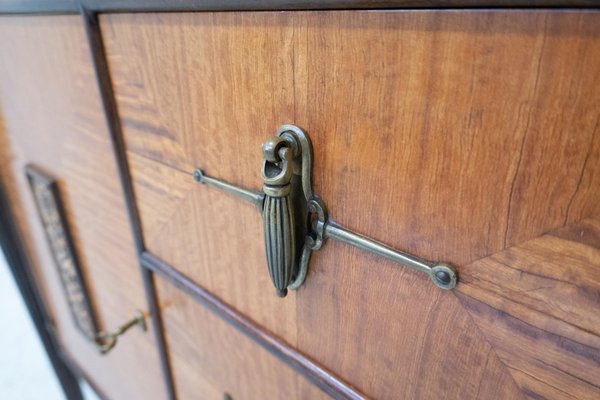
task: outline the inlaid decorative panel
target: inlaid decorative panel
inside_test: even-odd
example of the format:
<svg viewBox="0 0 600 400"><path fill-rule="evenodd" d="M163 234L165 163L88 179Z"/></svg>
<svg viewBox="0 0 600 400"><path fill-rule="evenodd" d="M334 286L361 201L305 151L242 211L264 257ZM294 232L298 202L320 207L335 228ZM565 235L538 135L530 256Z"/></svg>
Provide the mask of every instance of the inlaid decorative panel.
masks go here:
<svg viewBox="0 0 600 400"><path fill-rule="evenodd" d="M64 290L75 324L84 335L91 341L95 341L98 324L93 311L69 230L56 179L47 174L37 167L32 165L28 165L26 171L39 214Z"/></svg>

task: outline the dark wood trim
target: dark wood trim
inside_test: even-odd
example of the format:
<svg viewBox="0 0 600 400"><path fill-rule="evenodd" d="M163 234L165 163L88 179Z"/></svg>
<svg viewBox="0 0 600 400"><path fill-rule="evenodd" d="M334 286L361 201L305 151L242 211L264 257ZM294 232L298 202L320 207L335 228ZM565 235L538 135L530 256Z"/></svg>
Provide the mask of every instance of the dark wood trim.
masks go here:
<svg viewBox="0 0 600 400"><path fill-rule="evenodd" d="M379 1L357 0L217 0L86 0L6 0L0 3L0 14L78 14L80 1L89 12L118 13L147 12L208 11L268 11L301 10L371 9L437 9L462 8L595 8L599 6L597 0L397 0Z"/></svg>
<svg viewBox="0 0 600 400"><path fill-rule="evenodd" d="M142 266L141 269L142 278L145 289L150 312L151 319L157 347L159 354L162 374L168 397L171 400L176 400L177 398L174 382L174 379L169 357L168 349L164 333L163 323L157 296L153 272Z"/></svg>
<svg viewBox="0 0 600 400"><path fill-rule="evenodd" d="M140 219L136 209L135 195L130 182L130 174L121 127L108 64L106 57L97 14L82 7L81 12L93 63L96 75L97 83L103 107L115 154L121 186L126 204L136 250L140 253L144 250L144 246Z"/></svg>
<svg viewBox="0 0 600 400"><path fill-rule="evenodd" d="M77 0L4 0L0 2L0 14L47 14L51 15L56 14L79 14L79 9Z"/></svg>
<svg viewBox="0 0 600 400"><path fill-rule="evenodd" d="M144 252L144 246L140 220L135 199L122 131L108 65L105 52L97 14L82 7L80 11L83 19L99 90L117 164L120 182L138 256ZM168 398L174 400L176 397L173 382L173 378L164 337L160 313L157 306L156 293L152 276L152 272L142 267L140 262L140 270L146 298L150 314L161 364L161 368Z"/></svg>
<svg viewBox="0 0 600 400"><path fill-rule="evenodd" d="M34 279L33 272L19 233L4 186L0 182L0 244L12 273L43 345L48 355L49 359L67 399L72 400L83 400L82 394L76 374L63 359L59 342L55 335L54 325L41 297Z"/></svg>
<svg viewBox="0 0 600 400"><path fill-rule="evenodd" d="M163 11L268 11L301 10L371 9L417 9L440 8L469 8L516 7L598 7L598 0L390 0L386 1L376 0L282 0L192 0L185 1L175 0L147 0L142 2L133 0L82 0L97 12L140 12Z"/></svg>
<svg viewBox="0 0 600 400"><path fill-rule="evenodd" d="M199 286L190 279L150 253L146 252L141 255L142 265L151 270L166 281L181 290L186 294L209 309L214 313L250 338L295 370L332 397L338 399L366 399L364 395L337 377L284 342L276 338L271 334L206 290Z"/></svg>

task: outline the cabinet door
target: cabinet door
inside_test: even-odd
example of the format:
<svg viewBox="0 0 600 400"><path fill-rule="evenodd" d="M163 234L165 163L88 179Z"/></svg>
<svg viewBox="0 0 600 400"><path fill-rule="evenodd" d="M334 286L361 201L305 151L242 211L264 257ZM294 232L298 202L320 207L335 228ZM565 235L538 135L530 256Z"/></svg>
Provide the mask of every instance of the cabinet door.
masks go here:
<svg viewBox="0 0 600 400"><path fill-rule="evenodd" d="M600 14L592 12L512 11L461 11L369 12L340 12L127 14L103 16L101 22L148 252L259 325L275 339L290 345L368 396L381 399L404 398L456 399L545 397L597 398L599 383L598 300L599 286L598 220L589 219L600 212L599 117ZM260 145L284 123L298 124L309 133L314 149L314 191L327 203L331 217L342 224L402 250L457 266L460 284L451 292L434 287L427 276L330 239L312 258L306 284L283 299L276 297L267 272L260 215L252 205L192 181L195 166L210 175L257 191L262 186ZM175 365L186 364L187 351L170 353ZM201 325L190 312L185 320Z"/></svg>
<svg viewBox="0 0 600 400"><path fill-rule="evenodd" d="M66 219L100 328L112 330L131 318L136 309L147 311L141 277L116 168L116 163L97 88L81 18L77 16L11 17L0 17L0 175L11 199L21 234L24 240L44 302L50 313L62 348L68 357L103 396L110 399L164 399L166 395L152 333L134 329L121 338L117 346L106 355L101 355L76 326L26 177L25 166L31 163L57 179L59 192L64 203Z"/></svg>

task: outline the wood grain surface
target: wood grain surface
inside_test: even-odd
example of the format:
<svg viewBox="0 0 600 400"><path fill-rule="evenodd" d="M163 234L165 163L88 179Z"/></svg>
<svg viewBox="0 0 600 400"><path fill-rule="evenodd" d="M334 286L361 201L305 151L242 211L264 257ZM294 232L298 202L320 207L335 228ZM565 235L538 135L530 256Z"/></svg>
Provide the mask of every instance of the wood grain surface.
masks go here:
<svg viewBox="0 0 600 400"><path fill-rule="evenodd" d="M600 248L600 219L587 219L521 244L470 264L461 270L462 283L459 287L459 297L523 391L531 398L566 399L597 399L600 395Z"/></svg>
<svg viewBox="0 0 600 400"><path fill-rule="evenodd" d="M235 13L109 15L101 19L147 245L151 252L367 394L376 398L516 398L538 394L517 375L481 320L495 316L493 308L470 308L461 297L434 288L426 277L340 243L328 242L314 257L305 287L283 300L274 297L264 259L260 216L254 208L211 188L192 184L191 171L198 165L211 175L248 188L260 188L260 145L283 123L295 123L308 131L314 146L314 191L324 199L333 218L355 230L422 257L445 260L484 276L486 271L470 263L554 229L600 213L598 148L599 110L600 14L594 12L506 11L470 12L377 12ZM556 279L571 280L568 270L558 270ZM593 311L593 295L580 306ZM592 395L596 384L592 381L582 392ZM510 336L503 339L510 348Z"/></svg>
<svg viewBox="0 0 600 400"><path fill-rule="evenodd" d="M168 22L162 29L141 32L155 45L167 44L159 39L174 31L167 27L172 23L182 22L187 34L178 34L179 49L170 45L154 49L145 49L133 44L140 41L134 31L115 40L114 32L118 27L103 25L103 29L125 137L147 248L159 257L213 291L218 296L292 344L296 341L296 308L293 296L283 302L274 297L264 259L261 217L255 207L206 187L195 185L190 172L196 164L187 154L195 153L206 173L221 177L248 187L261 187L259 174L247 172L254 166L260 169L260 144L270 126L276 127L280 116L293 117L293 97L292 72L287 65L292 41L291 29L286 28L286 14L206 14L197 26L189 26L198 18L193 14L184 15L185 21L171 20L168 15L155 16ZM133 85L124 84L122 75L114 70L112 49L115 44L127 48L128 57L118 64L124 68L132 67L138 83ZM147 71L129 63L152 54L161 54L155 72L162 75L150 77ZM179 82L182 86L165 85L169 95L154 95L155 90L146 91L150 84L160 91L159 82ZM213 135L217 131L239 130L252 126L252 134L229 135ZM221 52L236 43L242 43L244 52ZM196 51L207 56L178 58L178 54L187 54ZM223 109L231 116L223 128ZM247 107L246 98L252 98L256 107ZM146 66L155 65L155 58L144 62ZM187 132L196 132L199 136L187 138ZM263 72L271 69L278 72L272 76ZM219 23L227 24L228 30L220 30ZM166 158L158 163L153 160L162 155ZM197 71L185 77L181 74L192 70ZM222 235L228 240L213 240Z"/></svg>
<svg viewBox="0 0 600 400"><path fill-rule="evenodd" d="M335 398L341 398L351 400L365 399L365 395L356 390L353 386L343 381L334 373L325 369L288 344L284 339L279 338L255 323L247 317L224 302L169 265L150 253L144 252L140 259L143 266L165 282L175 287L187 296L201 305L229 324L231 328L237 330L245 335L271 354L279 358L283 365L291 367L318 387Z"/></svg>
<svg viewBox="0 0 600 400"><path fill-rule="evenodd" d="M168 283L157 278L158 295L161 306L167 342L171 356L178 399L191 399L198 398L220 400L226 392L235 400L269 399L324 399L330 397L300 375L213 313Z"/></svg>
<svg viewBox="0 0 600 400"><path fill-rule="evenodd" d="M39 285L55 323L60 341L67 354L107 397L113 399L164 399L165 395L152 333L134 329L125 335L110 354L103 356L76 329L26 180L24 166L31 162L57 178L66 207L68 224L72 232L93 303L102 328L112 330L132 317L135 309L147 310L140 274L116 169L116 164L100 101L81 20L77 16L61 17L0 17L0 178L8 189L23 238L29 251Z"/></svg>
<svg viewBox="0 0 600 400"><path fill-rule="evenodd" d="M599 14L594 12L358 12L107 15L104 30L129 151L190 173L197 164L212 174L243 186L260 188L260 174L250 172L261 162L257 146L283 122L293 122L309 131L315 148L315 190L325 199L335 220L409 251L462 265L557 227L600 212L597 200L600 92L598 88L600 45L597 39Z"/></svg>

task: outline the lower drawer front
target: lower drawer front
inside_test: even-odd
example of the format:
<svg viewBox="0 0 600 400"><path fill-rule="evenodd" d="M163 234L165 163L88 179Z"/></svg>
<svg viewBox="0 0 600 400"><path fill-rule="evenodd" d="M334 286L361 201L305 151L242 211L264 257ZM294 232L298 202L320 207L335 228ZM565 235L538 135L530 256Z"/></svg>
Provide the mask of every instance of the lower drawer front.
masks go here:
<svg viewBox="0 0 600 400"><path fill-rule="evenodd" d="M227 393L233 400L274 399L300 399L313 400L331 398L288 366L216 315L173 286L157 278L158 299L161 304L165 336L170 353L170 361L174 375L175 390L179 399L190 399L223 400Z"/></svg>
<svg viewBox="0 0 600 400"><path fill-rule="evenodd" d="M587 329L596 337L597 316L587 320L585 328L561 320L560 309L542 307L551 298L576 309L567 292L541 283L538 269L509 257L498 274L489 278L483 259L600 212L600 157L598 67L600 60L600 14L592 12L512 11L424 11L412 12L183 13L103 16L101 21L147 250L274 334L370 396L378 398L517 398L523 390L542 396L553 392L554 381L574 378L588 393L597 394L597 381L590 386L583 368L561 369L561 364L575 347L561 347L557 338ZM267 272L261 217L254 206L193 181L193 168L202 167L207 174L247 188L261 189L261 145L282 123L294 123L309 132L314 150L314 191L325 201L333 218L341 224L424 258L452 262L465 279L452 293L433 287L428 277L330 239L313 257L304 287L282 299L276 297ZM510 313L531 327L530 338L550 329L555 340L546 373L540 375L525 352L514 351L510 328L492 339L486 324ZM554 281L566 281L585 293L584 282L562 268L547 268L543 276ZM185 356L173 356L179 386L186 380ZM487 296L491 286L510 298L529 293L516 304ZM189 312L185 323L198 325L188 333L202 335L203 318ZM512 268L530 279L507 279ZM589 275L595 275L594 263L581 263ZM185 328L170 321L172 337ZM167 321L183 317L167 308ZM177 354L180 342L170 339L171 350ZM585 349L597 360L597 345ZM513 353L495 351L504 345ZM479 300L493 307L477 307Z"/></svg>

